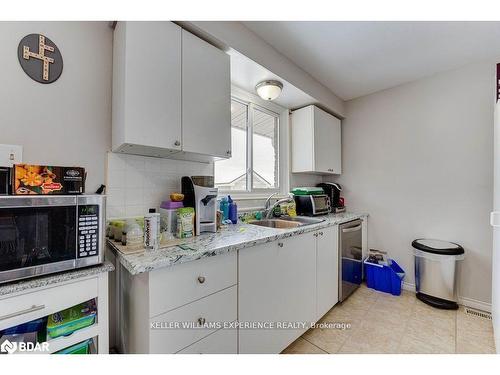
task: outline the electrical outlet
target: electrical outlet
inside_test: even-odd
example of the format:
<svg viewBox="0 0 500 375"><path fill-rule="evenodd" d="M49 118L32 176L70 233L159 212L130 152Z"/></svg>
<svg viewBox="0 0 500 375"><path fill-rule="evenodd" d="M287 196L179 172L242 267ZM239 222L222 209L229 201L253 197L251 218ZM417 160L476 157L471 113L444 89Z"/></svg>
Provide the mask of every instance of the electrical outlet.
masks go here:
<svg viewBox="0 0 500 375"><path fill-rule="evenodd" d="M15 164L22 163L23 146L19 145L12 145L0 144L0 167L11 167Z"/></svg>

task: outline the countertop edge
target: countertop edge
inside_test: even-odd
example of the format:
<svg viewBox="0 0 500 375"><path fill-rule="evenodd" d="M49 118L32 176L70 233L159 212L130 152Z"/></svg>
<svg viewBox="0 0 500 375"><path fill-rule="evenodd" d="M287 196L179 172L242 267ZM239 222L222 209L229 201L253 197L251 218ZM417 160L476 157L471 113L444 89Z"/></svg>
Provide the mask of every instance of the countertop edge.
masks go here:
<svg viewBox="0 0 500 375"><path fill-rule="evenodd" d="M13 294L44 287L58 284L104 273L113 271L115 268L111 262L105 261L104 263L88 267L71 270L53 274L50 274L28 279L15 281L4 284L0 284L0 297L4 297Z"/></svg>
<svg viewBox="0 0 500 375"><path fill-rule="evenodd" d="M279 229L273 229L274 233L255 240L244 241L240 243L227 246L222 246L215 249L209 250L195 254L175 257L175 259L168 258L157 260L153 263L140 267L135 266L127 259L131 254L123 254L114 245L113 241L107 240L108 246L117 257L121 265L132 275L137 275L155 270L169 267L231 252L256 246L262 244L276 241L282 239L314 231L320 229L340 224L361 218L366 218L370 215L366 213L356 213L348 212L352 216L332 222L331 217L321 223L294 228L283 231ZM240 224L241 227L249 224Z"/></svg>

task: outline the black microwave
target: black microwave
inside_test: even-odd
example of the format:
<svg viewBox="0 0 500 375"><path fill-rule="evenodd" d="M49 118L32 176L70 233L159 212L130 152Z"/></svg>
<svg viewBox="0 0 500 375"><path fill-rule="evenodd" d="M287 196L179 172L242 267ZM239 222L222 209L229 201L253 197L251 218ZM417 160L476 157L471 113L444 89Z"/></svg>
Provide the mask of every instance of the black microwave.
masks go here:
<svg viewBox="0 0 500 375"><path fill-rule="evenodd" d="M11 194L11 168L7 167L0 167L0 195L7 195Z"/></svg>
<svg viewBox="0 0 500 375"><path fill-rule="evenodd" d="M97 195L84 195L80 196L0 196L0 283L6 282L99 264L104 261L105 196Z"/></svg>

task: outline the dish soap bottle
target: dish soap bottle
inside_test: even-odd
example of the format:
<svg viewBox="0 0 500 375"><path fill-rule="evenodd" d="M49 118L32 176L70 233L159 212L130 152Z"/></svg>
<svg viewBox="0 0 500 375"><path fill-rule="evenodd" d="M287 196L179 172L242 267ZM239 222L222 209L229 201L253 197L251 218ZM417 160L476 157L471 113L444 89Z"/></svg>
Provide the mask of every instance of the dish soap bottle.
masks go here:
<svg viewBox="0 0 500 375"><path fill-rule="evenodd" d="M222 197L220 203L220 210L222 213L222 217L223 221L226 220L228 220L229 216L229 205L227 197Z"/></svg>
<svg viewBox="0 0 500 375"><path fill-rule="evenodd" d="M228 215L229 221L230 219L233 224L237 224L238 217L237 212L237 206L236 204L230 196L228 196Z"/></svg>

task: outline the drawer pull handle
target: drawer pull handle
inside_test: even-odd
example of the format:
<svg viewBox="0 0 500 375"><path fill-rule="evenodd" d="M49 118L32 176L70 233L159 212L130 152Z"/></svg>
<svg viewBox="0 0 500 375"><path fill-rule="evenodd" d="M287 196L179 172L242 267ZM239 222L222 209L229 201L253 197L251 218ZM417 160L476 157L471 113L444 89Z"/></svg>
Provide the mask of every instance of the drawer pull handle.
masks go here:
<svg viewBox="0 0 500 375"><path fill-rule="evenodd" d="M8 314L6 315L0 316L0 321L9 319L15 317L23 315L40 310L45 309L45 305L41 304L43 305L34 305L29 308L13 313Z"/></svg>
<svg viewBox="0 0 500 375"><path fill-rule="evenodd" d="M205 277L201 276L198 277L198 281L201 285L202 284L205 282Z"/></svg>
<svg viewBox="0 0 500 375"><path fill-rule="evenodd" d="M201 326L204 326L206 321L206 320L205 318L201 318L201 316L198 320L198 324Z"/></svg>
<svg viewBox="0 0 500 375"><path fill-rule="evenodd" d="M323 233L323 232L319 232L319 233L322 237Z"/></svg>
<svg viewBox="0 0 500 375"><path fill-rule="evenodd" d="M283 243L279 242L278 245L279 247L283 247Z"/></svg>

